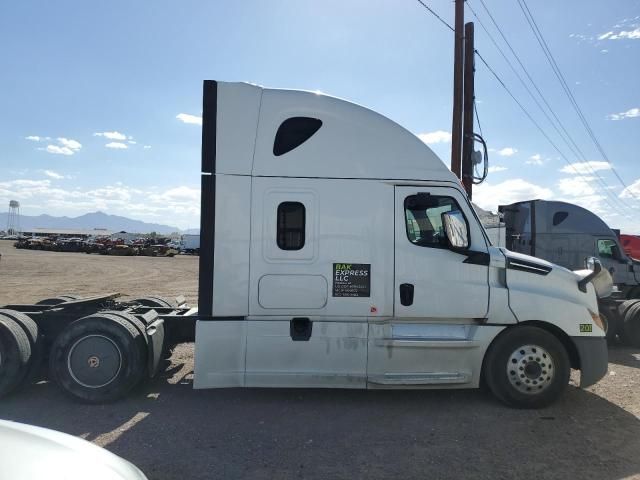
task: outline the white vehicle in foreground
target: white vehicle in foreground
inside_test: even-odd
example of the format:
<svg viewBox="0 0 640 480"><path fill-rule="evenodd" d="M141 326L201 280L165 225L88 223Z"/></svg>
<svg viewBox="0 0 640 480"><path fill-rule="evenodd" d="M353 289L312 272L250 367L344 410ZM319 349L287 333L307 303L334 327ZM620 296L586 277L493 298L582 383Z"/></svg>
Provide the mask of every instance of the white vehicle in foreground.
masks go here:
<svg viewBox="0 0 640 480"><path fill-rule="evenodd" d="M571 367L581 371L581 387L592 385L607 373L607 348L596 295L608 295L612 287L609 275L596 261L589 270L571 271L548 262L492 246L458 180L420 139L394 122L364 107L312 92L267 89L245 83L204 82L199 291L197 312L184 306L184 298L174 303L152 296L118 303L113 295L81 299L65 296L42 300L34 305L7 305L0 313L0 370L0 395L17 388L40 357L49 358L49 375L66 392L84 401L97 402L119 399L144 378L155 374L161 360L176 342L195 340L195 388L246 387L430 388L475 388L484 380L495 395L509 405L538 408L553 402L566 389Z"/></svg>
<svg viewBox="0 0 640 480"><path fill-rule="evenodd" d="M146 476L133 464L83 439L52 430L4 420L0 420L0 480L33 480L37 479L58 480L146 480Z"/></svg>

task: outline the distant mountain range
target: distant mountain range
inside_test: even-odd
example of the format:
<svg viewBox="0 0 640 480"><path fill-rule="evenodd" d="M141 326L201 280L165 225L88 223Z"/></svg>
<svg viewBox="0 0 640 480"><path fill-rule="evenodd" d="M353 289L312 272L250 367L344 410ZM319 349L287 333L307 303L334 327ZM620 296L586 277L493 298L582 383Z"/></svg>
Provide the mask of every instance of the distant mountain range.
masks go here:
<svg viewBox="0 0 640 480"><path fill-rule="evenodd" d="M199 234L199 229L189 229L182 231L178 227L161 224L150 223L115 215L111 215L101 212L94 212L75 217L58 217L47 215L32 216L24 215L20 215L20 224L21 230L25 231L34 228L75 229L104 229L114 231L124 231L134 233L146 233L155 232L161 234L169 234L174 232L191 233ZM8 214L4 212L0 214L0 230L7 230Z"/></svg>

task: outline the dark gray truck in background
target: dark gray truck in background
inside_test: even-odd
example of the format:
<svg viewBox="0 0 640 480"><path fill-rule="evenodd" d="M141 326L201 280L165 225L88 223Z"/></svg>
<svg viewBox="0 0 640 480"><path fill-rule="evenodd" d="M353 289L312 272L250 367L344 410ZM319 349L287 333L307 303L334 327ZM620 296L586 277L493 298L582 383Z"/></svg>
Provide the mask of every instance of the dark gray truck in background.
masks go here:
<svg viewBox="0 0 640 480"><path fill-rule="evenodd" d="M616 289L610 297L599 299L601 316L608 325L607 337L612 340L617 336L630 343L640 345L640 281L640 263L627 256L622 248L617 234L599 217L591 211L576 205L559 201L530 200L499 206L499 211L502 215L505 227L505 241L507 249L541 258L573 270L585 268L585 258L596 257L611 274Z"/></svg>

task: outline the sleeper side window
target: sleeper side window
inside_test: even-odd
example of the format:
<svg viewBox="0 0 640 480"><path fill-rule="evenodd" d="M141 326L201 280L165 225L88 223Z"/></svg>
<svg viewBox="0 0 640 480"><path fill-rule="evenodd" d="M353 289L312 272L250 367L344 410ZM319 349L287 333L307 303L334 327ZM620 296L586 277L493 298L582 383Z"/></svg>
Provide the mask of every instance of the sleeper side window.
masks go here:
<svg viewBox="0 0 640 480"><path fill-rule="evenodd" d="M293 202L287 201L279 204L277 210L277 244L280 249L289 251L303 249L305 242L305 229L306 213L305 206L299 202Z"/></svg>
<svg viewBox="0 0 640 480"><path fill-rule="evenodd" d="M404 202L406 227L407 236L410 242L419 246L437 248L447 248L447 240L446 235L442 221L442 213L460 209L456 201L451 197L422 194L407 196Z"/></svg>
<svg viewBox="0 0 640 480"><path fill-rule="evenodd" d="M279 127L276 133L274 141L273 152L274 156L280 156L296 148L301 145L314 135L318 131L322 125L322 121L316 118L304 117L291 117L283 122Z"/></svg>
<svg viewBox="0 0 640 480"><path fill-rule="evenodd" d="M562 223L568 216L568 212L563 211L559 211L559 212L554 213L552 221L554 227Z"/></svg>

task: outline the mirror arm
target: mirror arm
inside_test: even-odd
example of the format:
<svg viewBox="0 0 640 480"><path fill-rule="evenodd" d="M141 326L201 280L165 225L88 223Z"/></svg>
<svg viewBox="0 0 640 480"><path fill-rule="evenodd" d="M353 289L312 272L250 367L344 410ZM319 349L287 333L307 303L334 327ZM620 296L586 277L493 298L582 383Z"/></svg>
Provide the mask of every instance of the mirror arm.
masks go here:
<svg viewBox="0 0 640 480"><path fill-rule="evenodd" d="M602 264L597 260L594 264L594 270L580 281L578 281L578 287L581 292L586 293L587 291L587 284L594 278L602 271Z"/></svg>

